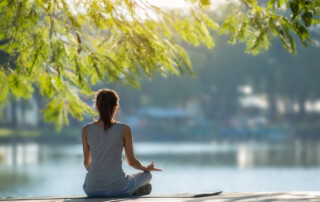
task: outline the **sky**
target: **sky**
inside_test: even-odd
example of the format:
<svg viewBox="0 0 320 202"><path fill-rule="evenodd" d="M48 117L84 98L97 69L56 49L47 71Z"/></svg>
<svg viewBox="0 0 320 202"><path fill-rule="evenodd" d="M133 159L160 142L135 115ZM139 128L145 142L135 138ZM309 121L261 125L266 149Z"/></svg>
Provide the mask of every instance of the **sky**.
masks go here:
<svg viewBox="0 0 320 202"><path fill-rule="evenodd" d="M147 1L151 3L149 4L153 4L153 5L165 8L181 8L188 7L188 3L186 3L186 0L149 0ZM218 7L218 6L227 2L226 0L213 0L212 3L212 9L214 9Z"/></svg>

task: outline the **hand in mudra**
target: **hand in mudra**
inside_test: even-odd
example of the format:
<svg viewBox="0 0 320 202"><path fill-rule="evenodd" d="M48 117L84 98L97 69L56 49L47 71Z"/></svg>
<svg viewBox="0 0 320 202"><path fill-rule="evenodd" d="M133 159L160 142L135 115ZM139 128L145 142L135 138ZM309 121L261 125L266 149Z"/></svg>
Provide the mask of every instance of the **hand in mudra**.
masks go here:
<svg viewBox="0 0 320 202"><path fill-rule="evenodd" d="M145 171L163 171L160 169L158 169L154 167L154 163L153 160L151 164L147 166L147 170Z"/></svg>

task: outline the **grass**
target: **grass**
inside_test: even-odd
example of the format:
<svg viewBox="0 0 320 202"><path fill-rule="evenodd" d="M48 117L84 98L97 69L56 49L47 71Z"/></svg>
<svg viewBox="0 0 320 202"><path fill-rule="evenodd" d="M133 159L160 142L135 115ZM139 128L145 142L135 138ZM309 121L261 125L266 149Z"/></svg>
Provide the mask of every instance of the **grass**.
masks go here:
<svg viewBox="0 0 320 202"><path fill-rule="evenodd" d="M0 128L0 139L13 138L33 139L42 138L62 138L62 140L65 136L67 138L81 136L81 129L80 127L76 127L72 126L74 127L66 127L61 130L62 131L57 131L53 128L48 128L50 127L44 128L24 129L3 128Z"/></svg>
<svg viewBox="0 0 320 202"><path fill-rule="evenodd" d="M0 135L1 139L3 137L9 137L14 135L15 134L14 131L15 130L9 129L0 128Z"/></svg>

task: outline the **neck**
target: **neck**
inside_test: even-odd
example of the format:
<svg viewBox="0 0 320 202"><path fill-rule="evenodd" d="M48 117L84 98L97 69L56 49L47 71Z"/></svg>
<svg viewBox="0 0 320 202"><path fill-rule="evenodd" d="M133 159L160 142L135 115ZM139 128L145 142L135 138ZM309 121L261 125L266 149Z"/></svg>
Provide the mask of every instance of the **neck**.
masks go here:
<svg viewBox="0 0 320 202"><path fill-rule="evenodd" d="M104 124L101 118L100 118L94 122L99 123ZM111 122L112 123L116 122L112 119Z"/></svg>

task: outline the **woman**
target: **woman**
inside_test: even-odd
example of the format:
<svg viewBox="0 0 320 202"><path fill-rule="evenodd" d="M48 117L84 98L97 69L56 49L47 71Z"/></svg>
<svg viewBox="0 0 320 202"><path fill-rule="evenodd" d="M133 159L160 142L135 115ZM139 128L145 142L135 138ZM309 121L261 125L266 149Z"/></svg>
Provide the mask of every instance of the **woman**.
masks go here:
<svg viewBox="0 0 320 202"><path fill-rule="evenodd" d="M151 175L150 171L162 171L159 169L155 168L153 162L147 166L142 165L138 159L134 156L132 136L130 128L126 125L114 121L114 115L118 106L119 97L115 91L108 89L102 89L95 93L95 105L99 113L99 119L83 127L82 132L82 139L84 158L84 165L88 172L87 172L83 188L85 193L90 197L116 196L127 195L143 195L151 193L151 184L149 183L151 179ZM127 163L134 168L143 171L132 175L126 175L122 169L122 151L124 147Z"/></svg>

